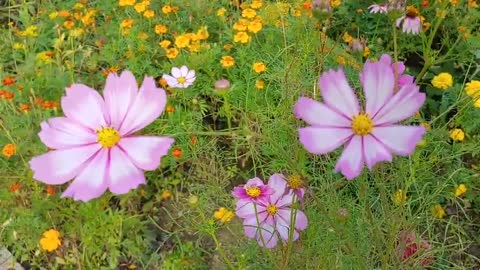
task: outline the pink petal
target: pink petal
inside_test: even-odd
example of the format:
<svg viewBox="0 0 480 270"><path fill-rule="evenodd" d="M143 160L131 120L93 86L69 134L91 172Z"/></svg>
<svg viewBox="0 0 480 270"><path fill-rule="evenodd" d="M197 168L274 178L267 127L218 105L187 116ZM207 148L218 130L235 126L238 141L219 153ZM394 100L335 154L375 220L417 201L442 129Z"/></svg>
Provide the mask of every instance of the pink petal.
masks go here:
<svg viewBox="0 0 480 270"><path fill-rule="evenodd" d="M128 156L118 147L114 147L110 149L110 160L109 169L107 173L107 177L109 181L109 189L112 193L119 194L124 194L128 192L133 189L137 188L141 184L145 184L145 177L143 171L136 167L132 162Z"/></svg>
<svg viewBox="0 0 480 270"><path fill-rule="evenodd" d="M155 86L155 80L151 77L146 77L133 104L128 112L126 117L119 130L122 135L128 135L142 129L159 117L166 105L166 94L164 90Z"/></svg>
<svg viewBox="0 0 480 270"><path fill-rule="evenodd" d="M174 139L165 137L147 136L137 136L133 137L125 137L120 140L118 145L126 152L128 156L133 162L136 166L144 170L150 171L156 169L160 164L161 157L165 156L168 152L170 148L174 141Z"/></svg>
<svg viewBox="0 0 480 270"><path fill-rule="evenodd" d="M354 92L351 87L350 87L343 71L344 70L340 68L338 71L330 70L322 74L319 80L319 85L322 96L325 103L332 109L346 117L350 119L353 115L357 115L360 109L359 104Z"/></svg>
<svg viewBox="0 0 480 270"><path fill-rule="evenodd" d="M390 66L382 62L373 62L367 61L364 66L362 73L360 75L360 80L362 84L365 95L366 101L366 106L365 110L370 116L374 116L378 111L392 96L394 87L395 81L394 75Z"/></svg>
<svg viewBox="0 0 480 270"><path fill-rule="evenodd" d="M295 222L294 226L296 229L301 231L306 229L308 225L308 221L306 215L302 212L304 211L297 210L295 214ZM284 209L279 209L278 212L278 216L282 218L284 222L290 226L292 214L292 209L288 208Z"/></svg>
<svg viewBox="0 0 480 270"><path fill-rule="evenodd" d="M280 197L284 195L286 191L287 183L285 179L285 176L281 174L274 174L269 177L268 186L273 189L273 194L270 195L269 200L271 203L275 204L278 200Z"/></svg>
<svg viewBox="0 0 480 270"><path fill-rule="evenodd" d="M425 101L426 97L425 93L420 93L418 87L414 84L407 84L402 87L384 106L377 114L373 119L373 121L376 126L380 125L396 123L400 121L404 120L412 116L418 111Z"/></svg>
<svg viewBox="0 0 480 270"><path fill-rule="evenodd" d="M106 180L106 173L108 162L108 150L102 149L93 157L85 167L78 175L63 194L62 193L62 198L66 197L70 197L76 200L80 200L85 202L90 200L94 198L100 197L106 190L108 184Z"/></svg>
<svg viewBox="0 0 480 270"><path fill-rule="evenodd" d="M264 222L268 215L266 212L264 212L258 215L258 223L257 221L257 217L254 215L249 217L245 219L243 223L244 227L244 231L248 238L254 238L257 233L259 233L258 230L258 224L262 224Z"/></svg>
<svg viewBox="0 0 480 270"><path fill-rule="evenodd" d="M293 194L295 193L291 192L291 191L286 194L284 193L282 197L275 201L272 200L272 201L276 206L280 208L283 207L287 207L293 204L294 202L294 198Z"/></svg>
<svg viewBox="0 0 480 270"><path fill-rule="evenodd" d="M66 116L70 120L93 130L96 130L109 124L110 120L106 110L104 101L98 92L82 84L75 84L66 90L68 94L62 98L61 102L62 108Z"/></svg>
<svg viewBox="0 0 480 270"><path fill-rule="evenodd" d="M363 136L363 151L367 167L371 170L376 163L383 161L392 161L392 156L385 146L372 136L371 135Z"/></svg>
<svg viewBox="0 0 480 270"><path fill-rule="evenodd" d="M299 128L299 139L302 144L308 152L315 154L324 154L330 152L334 150L346 142L353 134L352 129L348 128L329 128L309 127L304 128Z"/></svg>
<svg viewBox="0 0 480 270"><path fill-rule="evenodd" d="M105 86L104 95L107 112L109 113L111 120L111 126L116 129L119 129L120 126L136 96L138 91L138 88L136 80L133 74L129 71L123 71L119 77L115 73L110 73L107 78Z"/></svg>
<svg viewBox="0 0 480 270"><path fill-rule="evenodd" d="M176 86L177 84L177 79L169 75L165 74L161 77L166 80L168 85L172 87Z"/></svg>
<svg viewBox="0 0 480 270"><path fill-rule="evenodd" d="M29 164L33 172L33 178L44 183L52 185L62 184L72 179L85 167L86 163L102 146L95 144L90 145L82 146L68 149L64 149L51 151L39 156L33 157Z"/></svg>
<svg viewBox="0 0 480 270"><path fill-rule="evenodd" d="M260 186L265 185L263 181L260 178L256 177L255 178L249 179L245 185L245 186L249 187L247 186Z"/></svg>
<svg viewBox="0 0 480 270"><path fill-rule="evenodd" d="M180 68L181 75L182 77L186 77L188 72L188 69L185 65Z"/></svg>
<svg viewBox="0 0 480 270"><path fill-rule="evenodd" d="M301 97L297 102L294 107L294 112L296 117L303 120L309 124L316 127L351 127L351 120L329 108L329 107L321 103L309 98Z"/></svg>
<svg viewBox="0 0 480 270"><path fill-rule="evenodd" d="M55 117L41 123L41 130L38 135L43 143L48 147L52 149L64 149L89 144L96 143L97 139L97 135L90 130L82 126L70 121L68 118L62 117Z"/></svg>
<svg viewBox="0 0 480 270"><path fill-rule="evenodd" d="M172 76L176 78L178 78L182 76L182 73L180 69L176 67L173 67L171 71Z"/></svg>
<svg viewBox="0 0 480 270"><path fill-rule="evenodd" d="M241 200L236 202L236 215L241 218L247 218L252 215L255 216L255 209L254 204L248 201ZM265 207L258 205L257 206L257 214L258 214L265 211Z"/></svg>
<svg viewBox="0 0 480 270"><path fill-rule="evenodd" d="M276 216L276 228L280 236L284 241L288 241L289 239L290 230L291 222L291 209L287 209L289 210L282 210L283 212L279 211L277 215ZM299 238L299 233L295 230L294 229L292 237L293 236L292 240L295 241Z"/></svg>
<svg viewBox="0 0 480 270"><path fill-rule="evenodd" d="M257 241L260 246L263 247L263 243L265 243L265 247L269 248L273 248L277 245L278 239L275 229L272 224L268 224L271 223L266 221L265 222L261 224L261 227L258 234L257 235ZM263 242L260 235L261 234L263 237Z"/></svg>
<svg viewBox="0 0 480 270"><path fill-rule="evenodd" d="M413 153L418 143L421 139L425 132L425 128L421 126L409 126L394 125L390 126L380 127L375 127L372 132L372 135L392 152L399 155L405 156L409 155Z"/></svg>
<svg viewBox="0 0 480 270"><path fill-rule="evenodd" d="M357 135L352 137L352 138L348 144L345 148L336 165L335 172L340 172L349 180L350 180L360 175L364 164L362 137Z"/></svg>

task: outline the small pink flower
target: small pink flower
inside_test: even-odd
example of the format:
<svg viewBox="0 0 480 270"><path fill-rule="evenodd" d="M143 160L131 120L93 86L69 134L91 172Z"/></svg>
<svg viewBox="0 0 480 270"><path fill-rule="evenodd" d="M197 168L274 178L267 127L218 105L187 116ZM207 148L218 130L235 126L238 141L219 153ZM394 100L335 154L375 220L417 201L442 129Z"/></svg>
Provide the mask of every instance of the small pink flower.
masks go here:
<svg viewBox="0 0 480 270"><path fill-rule="evenodd" d="M388 11L388 9L387 4L372 4L374 5L370 5L368 8L371 14L372 13L387 13Z"/></svg>
<svg viewBox="0 0 480 270"><path fill-rule="evenodd" d="M294 108L294 112L297 118L302 119L312 126L299 129L299 139L308 152L315 154L326 154L345 144L345 148L336 165L335 172L340 172L349 180L359 176L365 164L371 170L376 163L383 161L392 161L392 154L406 156L412 153L425 132L424 126L407 126L395 124L415 114L424 103L426 96L419 91L419 87L412 83L405 84L396 92L394 91L395 85L395 77L390 61L373 62L367 61L360 75L360 79L366 101L365 107L361 108L353 89L350 87L342 69L337 71L331 70L322 74L319 81L319 86L324 103L318 102L312 99L303 97L299 99Z"/></svg>
<svg viewBox="0 0 480 270"><path fill-rule="evenodd" d="M407 13L403 16L397 19L396 22L397 27L402 27L402 31L408 34L419 34L422 28L422 23L419 15L419 11L414 7L410 6L407 10Z"/></svg>
<svg viewBox="0 0 480 270"><path fill-rule="evenodd" d="M255 202L259 200L265 199L274 192L269 186L264 184L260 178L257 177L252 179L248 180L246 184L242 186L235 187L232 193L233 196L238 199L251 202Z"/></svg>
<svg viewBox="0 0 480 270"><path fill-rule="evenodd" d="M171 75L167 74L163 74L162 78L166 80L168 85L171 87L178 88L187 88L192 85L196 78L194 70L189 70L185 65L179 68L175 67L174 66L171 70Z"/></svg>
<svg viewBox="0 0 480 270"><path fill-rule="evenodd" d="M399 240L398 245L396 249L397 256L404 262L413 258L418 257L419 253L423 253L431 249L431 245L426 241L422 239L419 240L414 232L410 232L405 230L399 233ZM426 267L433 265L434 259L431 254L427 254L427 256L423 256L420 260L421 266Z"/></svg>
<svg viewBox="0 0 480 270"><path fill-rule="evenodd" d="M265 199L257 201L256 206L257 211L256 213L254 203L243 200L237 201L236 214L237 216L244 219L244 230L248 238L255 238L260 246L269 248L276 247L279 237L285 241L289 241L292 217L295 217L294 222L294 228L292 240L294 241L299 238L299 231L306 229L308 223L307 218L303 212L299 210L293 211L291 207L294 197L292 192L287 193L287 183L282 174L274 174L269 179L268 186L275 192Z"/></svg>
<svg viewBox="0 0 480 270"><path fill-rule="evenodd" d="M159 166L161 157L167 154L170 147L175 140L167 137L149 136L138 136L134 134L153 122L162 112L166 104L166 95L164 90L156 87L154 79L150 77L145 77L142 86L138 88L134 75L130 71L125 71L119 76L113 73L109 74L106 81L103 98L97 91L82 84L75 84L66 90L66 94L61 101L61 105L66 117L55 117L41 123L40 139L49 148L54 150L33 158L30 162L30 166L33 171L33 178L50 185L58 185L63 184L74 178L72 182L61 197L71 197L76 200L87 201L100 196L108 189L114 194L124 194L146 182L144 172L154 170Z"/></svg>

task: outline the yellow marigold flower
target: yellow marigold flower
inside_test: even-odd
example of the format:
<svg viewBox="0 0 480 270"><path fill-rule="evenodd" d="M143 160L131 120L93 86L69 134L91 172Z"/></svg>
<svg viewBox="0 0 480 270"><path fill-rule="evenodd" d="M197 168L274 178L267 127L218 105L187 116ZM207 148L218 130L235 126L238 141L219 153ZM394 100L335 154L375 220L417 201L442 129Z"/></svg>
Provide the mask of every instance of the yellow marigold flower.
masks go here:
<svg viewBox="0 0 480 270"><path fill-rule="evenodd" d="M42 249L48 252L51 252L56 250L61 244L60 238L60 234L57 230L51 229L43 233L43 237L40 240L40 245Z"/></svg>
<svg viewBox="0 0 480 270"><path fill-rule="evenodd" d="M364 50L363 55L364 57L368 57L369 56L371 52L369 48L367 47L365 47Z"/></svg>
<svg viewBox="0 0 480 270"><path fill-rule="evenodd" d="M69 35L76 38L77 37L79 37L83 35L84 31L82 28L75 28L69 31Z"/></svg>
<svg viewBox="0 0 480 270"><path fill-rule="evenodd" d="M143 14L144 17L149 18L149 19L154 17L155 15L155 11L151 10L146 10Z"/></svg>
<svg viewBox="0 0 480 270"><path fill-rule="evenodd" d="M226 9L222 7L223 8L218 9L216 13L216 14L218 17L222 17L225 16L226 11L227 11Z"/></svg>
<svg viewBox="0 0 480 270"><path fill-rule="evenodd" d="M174 48L170 48L169 50L168 48L166 54L167 58L172 59L176 58L177 57L179 53L178 49Z"/></svg>
<svg viewBox="0 0 480 270"><path fill-rule="evenodd" d="M300 17L302 14L300 9L293 9L292 14L294 17Z"/></svg>
<svg viewBox="0 0 480 270"><path fill-rule="evenodd" d="M343 39L345 43L351 43L349 42L353 41L353 37L351 35L350 36L348 32L345 32L343 36Z"/></svg>
<svg viewBox="0 0 480 270"><path fill-rule="evenodd" d="M253 21L248 24L248 31L253 33L257 33L261 30L263 26L261 22L257 21Z"/></svg>
<svg viewBox="0 0 480 270"><path fill-rule="evenodd" d="M233 212L223 207L222 207L218 210L214 212L214 218L218 220L222 223L226 223L230 221L235 216Z"/></svg>
<svg viewBox="0 0 480 270"><path fill-rule="evenodd" d="M54 11L55 12L51 12L49 15L49 18L53 20L54 19L58 16L58 12Z"/></svg>
<svg viewBox="0 0 480 270"><path fill-rule="evenodd" d="M230 51L233 47L233 45L231 44L226 44L222 47L227 51Z"/></svg>
<svg viewBox="0 0 480 270"><path fill-rule="evenodd" d="M86 7L85 6L84 4L79 2L80 3L76 3L73 7L72 9L76 10L80 10Z"/></svg>
<svg viewBox="0 0 480 270"><path fill-rule="evenodd" d="M161 199L165 200L171 198L172 196L171 192L167 190L164 190L160 196Z"/></svg>
<svg viewBox="0 0 480 270"><path fill-rule="evenodd" d="M180 35L175 38L175 45L179 48L183 48L188 47L190 43L190 39L188 35Z"/></svg>
<svg viewBox="0 0 480 270"><path fill-rule="evenodd" d="M251 5L250 3L250 8L254 9L258 9L262 7L262 5L263 5L261 0L253 0L252 3Z"/></svg>
<svg viewBox="0 0 480 270"><path fill-rule="evenodd" d="M28 37L38 37L37 26L28 26L24 31L20 31L18 34L19 36Z"/></svg>
<svg viewBox="0 0 480 270"><path fill-rule="evenodd" d="M73 28L74 24L75 25L73 21L72 20L69 20L65 21L63 25L66 29L70 29Z"/></svg>
<svg viewBox="0 0 480 270"><path fill-rule="evenodd" d="M472 81L468 83L467 82L465 86L465 90L467 94L468 95L474 97L480 97L480 81L476 80L472 80Z"/></svg>
<svg viewBox="0 0 480 270"><path fill-rule="evenodd" d="M250 41L250 37L246 32L240 31L234 35L234 42L244 43L248 43Z"/></svg>
<svg viewBox="0 0 480 270"><path fill-rule="evenodd" d="M257 80L255 85L257 89L262 90L260 89L264 89L264 81L262 80Z"/></svg>
<svg viewBox="0 0 480 270"><path fill-rule="evenodd" d="M346 64L346 62L345 58L341 56L337 56L336 61L337 59L337 63L343 66L347 65Z"/></svg>
<svg viewBox="0 0 480 270"><path fill-rule="evenodd" d="M138 13L142 13L147 9L148 5L144 2L140 2L140 3L135 4L134 8Z"/></svg>
<svg viewBox="0 0 480 270"><path fill-rule="evenodd" d="M38 53L36 57L36 60L45 64L49 64L53 62L52 55L53 57L53 53L49 51L44 51L39 53Z"/></svg>
<svg viewBox="0 0 480 270"><path fill-rule="evenodd" d="M61 10L58 15L61 17L66 18L70 16L70 12L65 10Z"/></svg>
<svg viewBox="0 0 480 270"><path fill-rule="evenodd" d="M15 154L16 152L16 148L15 144L9 143L4 146L2 150L2 154L6 157L9 158Z"/></svg>
<svg viewBox="0 0 480 270"><path fill-rule="evenodd" d="M167 49L171 44L171 41L167 40L162 40L164 41L159 42L160 47L165 48L163 49Z"/></svg>
<svg viewBox="0 0 480 270"><path fill-rule="evenodd" d="M250 19L255 17L256 15L256 11L252 9L248 8L242 11L242 17L246 18L250 18Z"/></svg>
<svg viewBox="0 0 480 270"><path fill-rule="evenodd" d="M120 27L121 26L123 28L130 28L132 27L134 22L133 19L124 19L121 23Z"/></svg>
<svg viewBox="0 0 480 270"><path fill-rule="evenodd" d="M443 207L439 204L436 204L432 209L432 214L435 218L442 219L446 216L446 213Z"/></svg>
<svg viewBox="0 0 480 270"><path fill-rule="evenodd" d="M194 41L196 42L192 42L188 47L188 48L190 52L194 52L195 53L200 51L201 47L201 45L199 41Z"/></svg>
<svg viewBox="0 0 480 270"><path fill-rule="evenodd" d="M172 6L168 5L164 5L162 8L162 12L165 14L168 14L172 12Z"/></svg>
<svg viewBox="0 0 480 270"><path fill-rule="evenodd" d="M464 131L461 129L460 129L457 128L450 131L450 138L455 141L463 141L465 137Z"/></svg>
<svg viewBox="0 0 480 270"><path fill-rule="evenodd" d="M257 73L261 73L266 71L266 65L262 62L256 62L255 64L254 62L252 69L253 67L253 70Z"/></svg>
<svg viewBox="0 0 480 270"><path fill-rule="evenodd" d="M96 12L97 14L97 10L93 9L89 9L83 17L81 17L80 22L81 20L82 24L86 25L86 26L95 24L95 17L94 19Z"/></svg>
<svg viewBox="0 0 480 270"><path fill-rule="evenodd" d="M168 32L168 27L165 25L161 24L157 24L156 26L155 24L155 30L154 28L155 33L161 35L159 34L164 34Z"/></svg>
<svg viewBox="0 0 480 270"><path fill-rule="evenodd" d="M479 108L480 110L480 98L479 98L475 101L474 106L475 108Z"/></svg>
<svg viewBox="0 0 480 270"><path fill-rule="evenodd" d="M136 0L119 0L119 6L123 7L124 6L133 6L135 4Z"/></svg>
<svg viewBox="0 0 480 270"><path fill-rule="evenodd" d="M25 49L25 44L19 43L14 43L13 45L13 49L16 50L21 50Z"/></svg>
<svg viewBox="0 0 480 270"><path fill-rule="evenodd" d="M245 31L247 29L249 22L247 20L243 19L238 19L240 20L233 25L233 29L239 31Z"/></svg>
<svg viewBox="0 0 480 270"><path fill-rule="evenodd" d="M461 196L465 193L466 193L468 189L467 188L465 184L461 184L457 186L454 193L456 197L460 197Z"/></svg>
<svg viewBox="0 0 480 270"><path fill-rule="evenodd" d="M204 26L202 27L198 30L196 34L196 38L200 40L204 40L208 39L209 35L209 34L207 26Z"/></svg>
<svg viewBox="0 0 480 270"><path fill-rule="evenodd" d="M450 4L453 6L459 5L458 4L458 0L450 0Z"/></svg>
<svg viewBox="0 0 480 270"><path fill-rule="evenodd" d="M471 8L478 8L478 4L477 4L476 0L468 0L468 6Z"/></svg>
<svg viewBox="0 0 480 270"><path fill-rule="evenodd" d="M341 5L341 0L330 0L330 6L333 8L335 8Z"/></svg>
<svg viewBox="0 0 480 270"><path fill-rule="evenodd" d="M405 203L407 199L407 195L406 192L401 189L398 189L394 194L393 201L396 206L401 205Z"/></svg>
<svg viewBox="0 0 480 270"><path fill-rule="evenodd" d="M227 68L232 67L235 63L235 59L233 57L229 56L222 56L221 61L220 61L223 68Z"/></svg>
<svg viewBox="0 0 480 270"><path fill-rule="evenodd" d="M444 72L442 72L433 78L431 82L434 87L440 89L444 90L450 88L453 84L453 78L451 74Z"/></svg>

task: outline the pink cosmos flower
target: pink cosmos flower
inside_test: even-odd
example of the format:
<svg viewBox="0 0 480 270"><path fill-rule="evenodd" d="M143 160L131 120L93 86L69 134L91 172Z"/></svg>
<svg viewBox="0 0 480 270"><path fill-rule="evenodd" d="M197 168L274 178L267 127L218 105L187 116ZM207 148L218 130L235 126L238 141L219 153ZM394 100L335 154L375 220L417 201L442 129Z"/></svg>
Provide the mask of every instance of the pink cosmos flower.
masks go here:
<svg viewBox="0 0 480 270"><path fill-rule="evenodd" d="M291 228L291 218L295 217L294 222L293 241L299 239L299 231L306 229L308 223L307 218L303 212L296 209L292 216L292 210L291 206L294 198L292 192L286 193L287 189L287 184L282 174L274 174L269 179L268 185L274 192L265 199L258 200L256 204L257 212L255 212L254 203L243 200L237 201L236 214L237 216L244 219L244 230L248 238L255 238L260 246L264 246L268 248L276 247L279 237L285 241L288 241Z"/></svg>
<svg viewBox="0 0 480 270"><path fill-rule="evenodd" d="M412 83L405 84L398 91L394 92L395 79L392 66L385 60L373 63L367 60L360 77L366 102L365 107L361 107L353 90L349 85L342 69L326 71L319 79L319 86L323 99L323 103L304 97L300 98L294 107L296 117L305 121L312 126L299 129L299 139L308 152L316 154L325 154L334 150L344 144L346 145L336 165L335 172L341 172L349 180L359 176L365 164L371 170L376 163L383 161L392 161L392 154L406 156L412 153L425 131L424 127L418 126L407 126L395 124L412 116L422 105L426 98L424 93L419 92L419 87Z"/></svg>
<svg viewBox="0 0 480 270"><path fill-rule="evenodd" d="M179 68L175 67L174 66L171 70L171 74L173 75L163 74L162 78L166 80L168 85L175 88L187 88L192 85L196 78L194 70L189 70L185 65Z"/></svg>
<svg viewBox="0 0 480 270"><path fill-rule="evenodd" d="M255 201L265 199L275 191L267 185L266 186L260 178L257 177L252 179L248 180L246 184L242 186L235 187L233 191L232 190L232 195L236 198L240 200L244 200L252 202L257 202Z"/></svg>
<svg viewBox="0 0 480 270"><path fill-rule="evenodd" d="M397 19L396 22L397 27L402 27L402 31L408 34L419 34L422 28L422 23L420 18L418 9L412 6L409 6L405 15Z"/></svg>
<svg viewBox="0 0 480 270"><path fill-rule="evenodd" d="M371 14L372 13L387 13L388 11L388 9L387 4L372 4L374 5L370 5L368 8Z"/></svg>
<svg viewBox="0 0 480 270"><path fill-rule="evenodd" d="M75 84L66 90L66 94L61 101L61 105L66 117L56 117L41 123L40 139L48 147L54 150L33 158L30 162L30 166L33 171L35 179L50 185L56 185L63 184L74 178L74 180L61 197L71 197L76 200L86 201L101 196L107 189L116 194L123 194L145 182L144 170L153 170L159 166L161 157L166 155L174 140L172 138L152 136L135 136L134 134L155 120L162 112L166 104L166 94L164 90L156 87L154 79L146 76L139 90L133 73L125 71L119 76L111 73L107 78L104 93L104 98L96 91L82 84Z"/></svg>

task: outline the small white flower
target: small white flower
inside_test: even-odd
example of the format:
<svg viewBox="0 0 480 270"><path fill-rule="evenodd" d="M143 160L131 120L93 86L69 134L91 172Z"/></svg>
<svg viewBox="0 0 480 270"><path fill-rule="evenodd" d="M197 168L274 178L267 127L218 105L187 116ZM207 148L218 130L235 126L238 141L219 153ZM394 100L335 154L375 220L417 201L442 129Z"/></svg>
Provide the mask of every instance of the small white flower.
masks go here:
<svg viewBox="0 0 480 270"><path fill-rule="evenodd" d="M374 4L368 7L370 13L387 13L388 11L387 5L385 4Z"/></svg>
<svg viewBox="0 0 480 270"><path fill-rule="evenodd" d="M194 70L189 70L185 65L179 68L175 67L173 67L171 71L171 75L165 74L163 74L162 78L165 79L168 85L175 88L186 88L193 84L196 78Z"/></svg>

